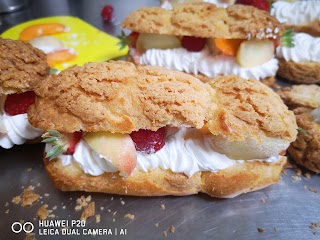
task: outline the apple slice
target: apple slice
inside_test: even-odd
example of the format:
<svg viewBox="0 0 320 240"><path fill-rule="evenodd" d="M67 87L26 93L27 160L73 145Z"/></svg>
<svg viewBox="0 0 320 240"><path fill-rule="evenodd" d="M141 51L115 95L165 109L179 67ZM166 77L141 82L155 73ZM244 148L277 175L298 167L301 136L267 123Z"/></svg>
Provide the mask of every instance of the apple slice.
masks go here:
<svg viewBox="0 0 320 240"><path fill-rule="evenodd" d="M167 35L148 33L140 33L136 43L137 49L144 51L144 50L153 49L167 49L180 48L181 44L180 39L175 36L171 35Z"/></svg>
<svg viewBox="0 0 320 240"><path fill-rule="evenodd" d="M258 66L272 59L274 55L275 50L273 41L266 39L264 40L250 40L242 42L238 50L236 58L239 65L246 68L250 68L253 67Z"/></svg>
<svg viewBox="0 0 320 240"><path fill-rule="evenodd" d="M100 154L112 163L115 167L119 169L121 175L128 176L130 175L136 166L137 160L137 155L134 143L131 138L129 134L124 134L105 132L102 131L98 132L89 133L84 136L84 140L98 153Z"/></svg>

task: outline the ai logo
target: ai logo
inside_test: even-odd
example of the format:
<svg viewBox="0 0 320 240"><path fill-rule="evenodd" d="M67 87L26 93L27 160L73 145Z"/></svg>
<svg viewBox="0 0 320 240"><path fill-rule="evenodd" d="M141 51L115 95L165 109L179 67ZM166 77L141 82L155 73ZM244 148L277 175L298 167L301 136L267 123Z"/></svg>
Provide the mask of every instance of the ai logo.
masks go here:
<svg viewBox="0 0 320 240"><path fill-rule="evenodd" d="M23 224L22 224L19 222L14 222L11 226L11 228L12 232L16 233L16 234L21 232L22 230L26 233L30 233L33 232L34 228L34 225L30 222L26 222ZM31 227L28 227L29 226Z"/></svg>

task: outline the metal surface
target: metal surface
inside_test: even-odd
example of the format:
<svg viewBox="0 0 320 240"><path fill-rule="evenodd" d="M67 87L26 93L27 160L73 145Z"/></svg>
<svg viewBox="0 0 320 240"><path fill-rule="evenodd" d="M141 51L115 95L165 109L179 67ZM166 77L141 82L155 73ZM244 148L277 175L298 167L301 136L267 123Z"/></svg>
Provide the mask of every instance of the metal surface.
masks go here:
<svg viewBox="0 0 320 240"><path fill-rule="evenodd" d="M146 198L115 196L103 194L90 194L96 206L96 214L101 214L101 223L96 223L94 217L88 220L85 228L104 228L113 230L113 235L95 236L95 239L165 239L161 232L166 231L169 239L300 239L319 239L320 228L310 229L311 223L320 223L320 175L312 175L311 180L301 176L301 181L293 181L294 170L288 169L279 184L232 199L221 200L211 198L203 194L195 196L179 197L166 197ZM36 239L88 239L92 236L57 236L39 235L38 228L38 221L35 217L37 211L41 205L48 204L50 209L57 207L52 213L56 215L55 219L72 220L79 219L81 212L75 212L76 199L83 195L88 196L88 193L71 192L60 192L56 190L48 178L42 164L42 158L43 144L16 146L9 150L0 149L0 239L24 239L26 235L22 233L16 234L12 233L11 228L12 223L21 219L34 223ZM46 1L41 0L32 2L29 8L22 11L0 16L2 24L0 32L15 24L37 17L57 15L69 15L78 16L95 26L110 33L116 34L120 32L119 22L130 12L142 5L157 5L158 1L64 1ZM23 191L22 187L27 187L31 185L35 186L35 192L43 197L29 208L24 208L11 202L12 198L18 195ZM100 16L100 11L105 4L112 4L115 9L115 24L103 23ZM126 236L115 235L116 229L127 228ZM136 217L132 220L123 217L130 212ZM175 226L175 234L168 233L171 225ZM308 189L318 189L317 193L312 192ZM160 207L161 203L165 205L165 211ZM258 232L257 228L263 228L263 232ZM45 193L51 194L46 198Z"/></svg>

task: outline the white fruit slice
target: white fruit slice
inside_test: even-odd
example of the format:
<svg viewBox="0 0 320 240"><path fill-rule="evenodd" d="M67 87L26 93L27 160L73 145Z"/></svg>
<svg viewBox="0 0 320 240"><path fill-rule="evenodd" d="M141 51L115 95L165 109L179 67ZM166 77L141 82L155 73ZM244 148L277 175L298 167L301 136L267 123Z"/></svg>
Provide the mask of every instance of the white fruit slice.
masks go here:
<svg viewBox="0 0 320 240"><path fill-rule="evenodd" d="M236 58L239 65L246 68L249 68L261 65L266 62L272 59L274 55L274 45L273 41L266 39L264 40L251 40L242 42L237 53L237 54Z"/></svg>
<svg viewBox="0 0 320 240"><path fill-rule="evenodd" d="M143 51L150 49L165 49L180 48L181 44L180 39L175 36L171 35L166 35L147 33L140 33L136 43L138 50Z"/></svg>
<svg viewBox="0 0 320 240"><path fill-rule="evenodd" d="M131 138L129 134L124 134L105 132L101 131L99 132L89 133L84 136L84 140L98 153L111 162L115 167L119 169L120 173L125 176L129 176L132 172L136 166L137 159L137 155L134 143Z"/></svg>

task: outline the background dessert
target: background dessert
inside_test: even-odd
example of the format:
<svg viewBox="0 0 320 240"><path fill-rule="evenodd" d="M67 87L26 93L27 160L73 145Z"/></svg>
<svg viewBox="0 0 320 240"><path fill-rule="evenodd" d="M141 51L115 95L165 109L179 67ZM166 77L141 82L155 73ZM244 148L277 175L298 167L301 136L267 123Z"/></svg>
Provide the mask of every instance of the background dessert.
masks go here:
<svg viewBox="0 0 320 240"><path fill-rule="evenodd" d="M289 48L284 46L279 46L276 50L276 55L279 61L279 66L278 75L290 81L297 83L304 83L308 84L320 82L320 37L313 37L307 34L303 33L295 33L293 38L294 40L294 47Z"/></svg>
<svg viewBox="0 0 320 240"><path fill-rule="evenodd" d="M29 106L34 102L35 96L33 89L40 82L49 75L49 67L46 61L46 57L44 53L28 44L18 41L0 38L0 146L3 148L10 148L15 144L19 145L24 143L25 141L33 139L41 135L42 131L31 126L28 122L27 115L26 113Z"/></svg>
<svg viewBox="0 0 320 240"><path fill-rule="evenodd" d="M159 8L143 8L132 13L123 21L122 26L133 31L129 38L130 51L129 56L136 64L147 64L160 66L193 74L205 81L220 75L238 75L247 79L251 78L261 80L267 80L269 84L274 81L274 77L278 68L278 63L274 56L275 47L280 44L280 36L285 32L281 24L266 12L250 6L238 5L232 5L226 8L217 8L214 4L206 3L187 3L183 4L177 4L172 11Z"/></svg>

